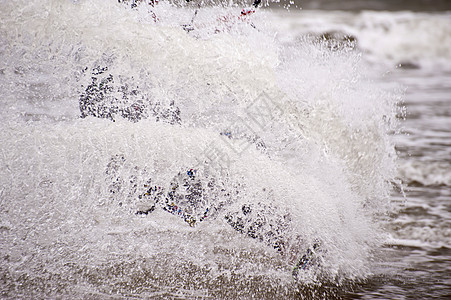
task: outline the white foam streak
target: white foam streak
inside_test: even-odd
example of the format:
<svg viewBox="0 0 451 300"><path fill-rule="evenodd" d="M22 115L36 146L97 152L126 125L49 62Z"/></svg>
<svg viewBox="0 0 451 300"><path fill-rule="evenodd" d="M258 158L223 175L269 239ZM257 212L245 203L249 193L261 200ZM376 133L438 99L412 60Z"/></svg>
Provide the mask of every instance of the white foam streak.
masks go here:
<svg viewBox="0 0 451 300"><path fill-rule="evenodd" d="M399 169L401 178L405 178L408 182L417 183L427 186L441 186L439 185L450 186L451 184L451 169L449 163L443 162L432 162L410 161L406 161L401 165Z"/></svg>

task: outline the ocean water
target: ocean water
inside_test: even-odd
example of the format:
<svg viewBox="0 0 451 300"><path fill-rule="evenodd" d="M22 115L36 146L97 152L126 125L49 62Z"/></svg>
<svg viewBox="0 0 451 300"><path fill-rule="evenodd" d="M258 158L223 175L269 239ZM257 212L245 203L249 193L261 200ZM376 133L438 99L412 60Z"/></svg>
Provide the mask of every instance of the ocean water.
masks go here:
<svg viewBox="0 0 451 300"><path fill-rule="evenodd" d="M239 14L252 3L207 4L162 1L154 5L88 0L18 1L0 1L0 294L2 298L138 298L213 299L224 298L375 299L446 298L451 295L451 20L446 1L425 4L421 1L346 1L338 7L330 1L281 3L291 9L280 9L274 4L245 16ZM307 267L292 272L301 258L310 252Z"/></svg>

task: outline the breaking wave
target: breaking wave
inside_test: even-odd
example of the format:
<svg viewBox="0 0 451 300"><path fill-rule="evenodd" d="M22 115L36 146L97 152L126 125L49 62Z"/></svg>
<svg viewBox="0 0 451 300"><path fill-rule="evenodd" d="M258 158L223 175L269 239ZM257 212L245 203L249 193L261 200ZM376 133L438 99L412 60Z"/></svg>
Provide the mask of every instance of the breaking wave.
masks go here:
<svg viewBox="0 0 451 300"><path fill-rule="evenodd" d="M449 70L447 62L451 59L451 31L450 12L434 13L424 13L405 11L396 12L374 11L348 12L301 11L297 13L293 12L283 16L282 24L289 27L294 36L307 35L315 39L341 41L350 41L361 51L366 54L364 58L376 65L382 62L392 66L398 65L405 68L423 68L439 70Z"/></svg>

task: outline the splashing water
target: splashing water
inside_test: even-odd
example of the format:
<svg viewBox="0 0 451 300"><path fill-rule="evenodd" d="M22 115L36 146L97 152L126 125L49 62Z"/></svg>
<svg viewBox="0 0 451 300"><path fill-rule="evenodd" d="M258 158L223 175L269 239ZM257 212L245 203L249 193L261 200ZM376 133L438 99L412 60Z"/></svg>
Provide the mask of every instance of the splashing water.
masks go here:
<svg viewBox="0 0 451 300"><path fill-rule="evenodd" d="M303 294L311 284L310 295L325 295L334 291L321 288L325 283L338 285L360 280L371 274L372 253L379 246L384 235L374 217L385 212L395 171L395 151L387 133L395 128L395 94L383 91L366 77L369 72L351 43L337 48L306 39L289 47L278 41L274 27L267 19L271 12L242 13L242 6L231 5L202 7L164 2L132 5L130 1L47 1L1 2L0 44L1 132L1 222L2 296L111 295L133 296L270 297ZM305 255L314 253L308 267L293 271Z"/></svg>

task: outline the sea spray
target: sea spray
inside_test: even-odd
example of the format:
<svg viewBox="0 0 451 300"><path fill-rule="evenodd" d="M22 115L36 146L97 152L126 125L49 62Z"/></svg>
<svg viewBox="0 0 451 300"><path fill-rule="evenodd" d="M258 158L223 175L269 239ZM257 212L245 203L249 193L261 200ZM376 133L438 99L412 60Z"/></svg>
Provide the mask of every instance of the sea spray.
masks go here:
<svg viewBox="0 0 451 300"><path fill-rule="evenodd" d="M125 295L217 296L233 290L235 296L295 295L298 284L331 282L340 283L365 278L371 271L371 252L379 245L380 231L372 216L386 204L395 158L387 133L393 114L393 95L383 93L367 78L356 49L334 49L306 40L292 48L282 44L271 33L263 12L249 22L238 19L239 11L234 7L210 7L201 10L196 17L197 29L186 33L182 25L192 17L193 9L173 6L163 2L154 8L131 9L114 1L43 1L4 5L1 28L3 61L1 65L2 109L2 159L1 174L2 254L8 269L3 269L6 295L118 294ZM188 178L195 171L202 187L202 200L218 211L193 224L167 208L175 178ZM151 109L142 117L131 120L124 111L134 107L130 101L136 101L147 107L176 105L180 113L178 122L169 122L165 113L153 114ZM107 99L111 107L118 101L124 104L112 118L79 110L91 91L96 103ZM302 255L315 243L321 243L316 263L295 279L291 271ZM162 204L150 212L149 184L163 190ZM235 218L248 214L259 215L241 228ZM155 13L160 21L156 23L149 10ZM116 157L123 163L113 168Z"/></svg>

